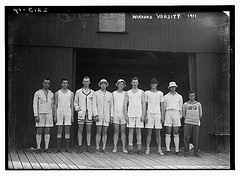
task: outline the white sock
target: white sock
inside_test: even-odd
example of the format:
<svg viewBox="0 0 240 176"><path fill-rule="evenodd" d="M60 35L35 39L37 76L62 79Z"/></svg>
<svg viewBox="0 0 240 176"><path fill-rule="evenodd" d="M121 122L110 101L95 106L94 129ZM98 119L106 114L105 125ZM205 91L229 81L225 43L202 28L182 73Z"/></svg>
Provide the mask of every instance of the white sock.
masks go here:
<svg viewBox="0 0 240 176"><path fill-rule="evenodd" d="M36 135L36 139L37 149L40 149L41 141L42 135Z"/></svg>
<svg viewBox="0 0 240 176"><path fill-rule="evenodd" d="M45 134L44 138L45 136L45 149L48 149L50 137L50 134Z"/></svg>
<svg viewBox="0 0 240 176"><path fill-rule="evenodd" d="M166 134L165 136L166 150L166 151L170 151L170 148L171 136L170 134Z"/></svg>
<svg viewBox="0 0 240 176"><path fill-rule="evenodd" d="M177 135L174 134L174 140L176 152L179 152L179 134Z"/></svg>

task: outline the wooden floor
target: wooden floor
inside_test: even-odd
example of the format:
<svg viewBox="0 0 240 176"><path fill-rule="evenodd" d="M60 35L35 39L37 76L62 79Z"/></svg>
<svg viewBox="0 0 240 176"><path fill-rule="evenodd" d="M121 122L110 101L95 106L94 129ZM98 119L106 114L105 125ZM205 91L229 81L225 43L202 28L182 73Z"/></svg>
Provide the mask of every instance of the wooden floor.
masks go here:
<svg viewBox="0 0 240 176"><path fill-rule="evenodd" d="M41 154L37 154L33 151L20 149L10 149L8 153L8 169L92 169L126 169L124 170L133 169L198 169L230 169L230 162L229 155L218 153L217 155L216 153L200 152L201 158L194 157L192 150L189 157L180 156L176 156L174 152L167 156L161 156L155 153L155 151L151 151L150 155L145 155L141 156L136 153L133 155L125 154L120 151L116 153L112 153L110 148L106 150L110 153L106 154L100 152L100 154L90 154L85 151L81 154L77 154L75 149L72 153L68 153L63 151L59 153L48 153L42 152Z"/></svg>

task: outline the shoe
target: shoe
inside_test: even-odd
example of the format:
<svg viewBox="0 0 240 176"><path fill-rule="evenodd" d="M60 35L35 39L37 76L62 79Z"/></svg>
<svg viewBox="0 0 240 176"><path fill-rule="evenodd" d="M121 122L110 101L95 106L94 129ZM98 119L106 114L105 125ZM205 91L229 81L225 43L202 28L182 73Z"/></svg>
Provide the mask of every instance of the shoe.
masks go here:
<svg viewBox="0 0 240 176"><path fill-rule="evenodd" d="M55 152L53 153L57 153L61 152L60 148L57 148Z"/></svg>
<svg viewBox="0 0 240 176"><path fill-rule="evenodd" d="M90 146L87 146L87 151L88 153L93 154L93 153L90 148Z"/></svg>
<svg viewBox="0 0 240 176"><path fill-rule="evenodd" d="M117 153L117 149L115 147L112 151L113 153Z"/></svg>
<svg viewBox="0 0 240 176"><path fill-rule="evenodd" d="M80 154L82 153L82 146L79 146L77 153Z"/></svg>
<svg viewBox="0 0 240 176"><path fill-rule="evenodd" d="M138 154L141 155L143 155L143 152L140 150L138 150Z"/></svg>
<svg viewBox="0 0 240 176"><path fill-rule="evenodd" d="M167 156L170 155L170 151L166 151L165 155Z"/></svg>
<svg viewBox="0 0 240 176"><path fill-rule="evenodd" d="M200 153L196 153L193 155L199 158L200 158L202 157L198 154Z"/></svg>
<svg viewBox="0 0 240 176"><path fill-rule="evenodd" d="M37 149L35 152L36 154L40 154L41 153L41 149Z"/></svg>
<svg viewBox="0 0 240 176"><path fill-rule="evenodd" d="M149 155L150 151L148 150L146 150L145 154L148 155Z"/></svg>
<svg viewBox="0 0 240 176"><path fill-rule="evenodd" d="M188 157L189 155L189 153L188 152L184 152L184 157Z"/></svg>
<svg viewBox="0 0 240 176"><path fill-rule="evenodd" d="M156 152L161 156L164 156L164 153L161 151Z"/></svg>
<svg viewBox="0 0 240 176"><path fill-rule="evenodd" d="M125 149L123 149L123 153L127 153L129 152Z"/></svg>
<svg viewBox="0 0 240 176"><path fill-rule="evenodd" d="M45 149L44 152L49 153L51 153L51 150L49 149Z"/></svg>
<svg viewBox="0 0 240 176"><path fill-rule="evenodd" d="M69 148L66 148L65 151L69 153L73 153L72 152Z"/></svg>
<svg viewBox="0 0 240 176"><path fill-rule="evenodd" d="M95 153L97 154L101 153L99 151L99 149L96 149Z"/></svg>
<svg viewBox="0 0 240 176"><path fill-rule="evenodd" d="M134 155L133 150L129 150L128 154L129 153L131 155L133 155L133 153Z"/></svg>
<svg viewBox="0 0 240 176"><path fill-rule="evenodd" d="M180 152L179 151L174 153L177 154L175 155L180 156Z"/></svg>
<svg viewBox="0 0 240 176"><path fill-rule="evenodd" d="M109 153L105 150L107 149L103 149L102 151L104 154L108 154Z"/></svg>

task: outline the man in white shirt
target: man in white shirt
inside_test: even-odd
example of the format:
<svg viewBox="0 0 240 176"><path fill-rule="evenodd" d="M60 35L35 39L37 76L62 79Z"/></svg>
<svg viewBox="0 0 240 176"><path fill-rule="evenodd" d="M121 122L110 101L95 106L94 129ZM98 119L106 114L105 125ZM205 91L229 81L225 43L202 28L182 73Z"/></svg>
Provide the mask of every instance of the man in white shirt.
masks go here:
<svg viewBox="0 0 240 176"><path fill-rule="evenodd" d="M50 127L53 127L53 99L54 95L53 94L49 89L50 83L50 79L44 79L42 83L43 88L35 92L33 102L33 107L35 122L36 122L35 126L37 129L36 140L37 148L36 153L41 153L40 145L41 145L42 134L43 128L45 128L45 132L44 136L45 142L45 151L46 153L50 153L51 152L48 147L49 147L50 133Z"/></svg>
<svg viewBox="0 0 240 176"><path fill-rule="evenodd" d="M202 116L202 107L200 102L196 101L195 100L195 91L189 91L189 101L188 101L183 104L183 116L185 120L184 123L184 155L186 158L189 154L189 141L191 137L192 136L194 147L194 155L198 157L200 157L198 150L198 139L199 135L200 119Z"/></svg>
<svg viewBox="0 0 240 176"><path fill-rule="evenodd" d="M171 130L173 126L174 141L175 147L175 154L179 156L179 127L181 126L181 122L180 120L182 117L182 110L183 100L181 95L176 92L176 88L178 87L175 82L170 82L168 87L170 90L170 92L164 96L165 117L164 127L165 125L166 127L165 141L166 145L166 154L167 156L170 152L171 134Z"/></svg>
<svg viewBox="0 0 240 176"><path fill-rule="evenodd" d="M114 131L113 138L114 148L112 152L115 153L117 152L117 146L119 134L119 129L121 129L121 139L123 148L122 149L124 153L127 153L127 151L125 147L126 141L126 132L125 134L126 128L126 123L124 112L124 103L125 93L127 93L123 90L126 85L126 83L123 79L119 79L116 84L116 86L119 88L111 94L113 94L113 121Z"/></svg>
<svg viewBox="0 0 240 176"><path fill-rule="evenodd" d="M94 101L95 97L95 94L93 90L89 88L90 83L90 78L86 76L85 76L82 81L83 87L80 89L76 91L74 101L74 107L78 114L78 139L79 147L77 153L81 154L82 152L82 135L85 122L86 124L86 129L87 147L87 152L92 153L91 149L90 148L91 137L92 117L96 114L95 109L96 109Z"/></svg>
<svg viewBox="0 0 240 176"><path fill-rule="evenodd" d="M141 150L141 143L142 145L141 138L141 130L144 126L143 121L144 121L145 109L145 105L144 94L143 90L137 88L139 83L137 77L133 77L131 82L132 86L132 89L128 91L127 92L125 96L125 105L124 109L127 122L127 126L129 129L129 134L128 138L129 144L129 152L128 152L131 156L133 153L133 137L134 129L136 129L137 139L138 154L140 155L144 155L143 154Z"/></svg>
<svg viewBox="0 0 240 176"><path fill-rule="evenodd" d="M74 111L73 108L73 100L74 96L73 92L68 89L68 80L66 79L62 79L61 86L63 87L55 93L55 104L54 102L55 111L54 120L56 124L57 128L57 150L55 151L56 153L60 152L61 145L62 131L63 125L65 129L65 151L71 153L70 146L69 148L70 138L70 126L74 119L73 116Z"/></svg>
<svg viewBox="0 0 240 176"><path fill-rule="evenodd" d="M156 139L158 146L158 154L162 156L163 155L164 155L161 149L161 138L160 129L162 129L162 123L164 119L163 117L164 107L163 92L157 90L158 81L156 78L152 78L150 82L151 88L151 90L145 91L146 111L147 112L145 120L145 128L147 128L146 149L145 155L149 155L150 151L150 145L151 139L152 131L155 127Z"/></svg>
<svg viewBox="0 0 240 176"><path fill-rule="evenodd" d="M109 84L106 79L102 79L98 84L98 85L100 88L101 89L95 92L96 98L96 110L97 108L95 119L97 128L96 137L96 152L98 155L99 151L99 146L101 138L102 136L102 145L103 143L102 152L106 154L107 154L106 148L107 136L107 131L109 124L110 120L112 120L113 119L112 114L113 109L112 100L112 94L106 90Z"/></svg>

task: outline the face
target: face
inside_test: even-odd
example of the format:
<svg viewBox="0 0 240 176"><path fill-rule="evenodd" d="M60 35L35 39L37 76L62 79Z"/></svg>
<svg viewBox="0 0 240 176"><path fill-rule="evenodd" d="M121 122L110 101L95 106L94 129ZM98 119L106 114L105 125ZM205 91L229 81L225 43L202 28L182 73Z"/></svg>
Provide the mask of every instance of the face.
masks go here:
<svg viewBox="0 0 240 176"><path fill-rule="evenodd" d="M195 99L195 94L194 93L190 93L189 96L190 101L194 101Z"/></svg>
<svg viewBox="0 0 240 176"><path fill-rule="evenodd" d="M50 80L44 80L42 84L44 89L48 90L50 85Z"/></svg>
<svg viewBox="0 0 240 176"><path fill-rule="evenodd" d="M103 82L100 84L100 88L103 90L106 90L107 84L108 83Z"/></svg>
<svg viewBox="0 0 240 176"><path fill-rule="evenodd" d="M158 85L157 83L153 83L152 85L151 83L151 88L154 89L156 89Z"/></svg>
<svg viewBox="0 0 240 176"><path fill-rule="evenodd" d="M68 86L68 81L67 80L63 80L61 84L63 89L64 87L66 89Z"/></svg>
<svg viewBox="0 0 240 176"><path fill-rule="evenodd" d="M133 88L137 88L138 84L139 84L138 80L132 80L132 82L131 83Z"/></svg>
<svg viewBox="0 0 240 176"><path fill-rule="evenodd" d="M119 82L118 84L118 88L119 90L123 90L124 86L124 83L123 82Z"/></svg>
<svg viewBox="0 0 240 176"><path fill-rule="evenodd" d="M169 88L171 92L175 92L176 91L176 87L171 87Z"/></svg>
<svg viewBox="0 0 240 176"><path fill-rule="evenodd" d="M90 79L88 78L84 78L82 82L83 86L85 87L89 87L90 83Z"/></svg>

